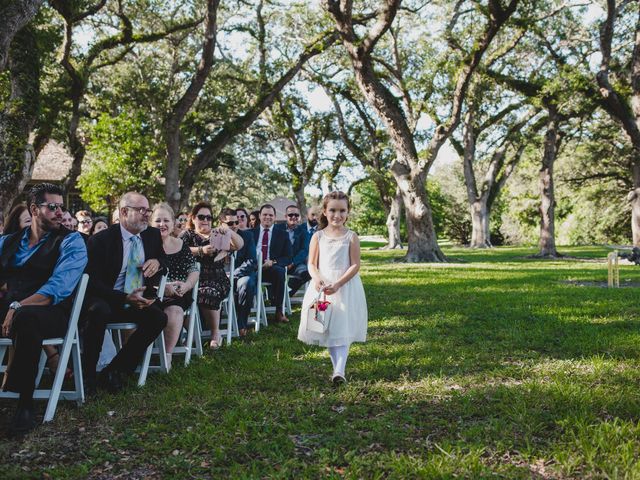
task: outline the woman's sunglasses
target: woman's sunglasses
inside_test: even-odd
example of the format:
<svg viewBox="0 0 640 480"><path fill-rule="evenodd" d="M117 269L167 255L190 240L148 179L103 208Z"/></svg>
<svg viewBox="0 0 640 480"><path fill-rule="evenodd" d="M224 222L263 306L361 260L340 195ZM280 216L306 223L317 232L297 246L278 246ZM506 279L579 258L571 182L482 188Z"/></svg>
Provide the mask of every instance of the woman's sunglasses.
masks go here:
<svg viewBox="0 0 640 480"><path fill-rule="evenodd" d="M227 222L222 222L224 223L228 226L234 226L239 224L239 222L237 221L231 221Z"/></svg>
<svg viewBox="0 0 640 480"><path fill-rule="evenodd" d="M200 214L196 216L200 221L206 221L211 222L213 218L211 215L206 215Z"/></svg>

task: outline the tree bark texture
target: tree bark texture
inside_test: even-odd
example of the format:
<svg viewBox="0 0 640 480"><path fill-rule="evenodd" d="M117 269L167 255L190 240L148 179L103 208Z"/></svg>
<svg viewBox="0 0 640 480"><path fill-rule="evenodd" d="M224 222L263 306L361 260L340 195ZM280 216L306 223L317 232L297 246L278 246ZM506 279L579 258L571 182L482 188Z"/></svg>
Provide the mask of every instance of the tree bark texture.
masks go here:
<svg viewBox="0 0 640 480"><path fill-rule="evenodd" d="M556 249L555 238L555 200L553 170L559 147L560 139L558 129L559 123L558 114L555 108L551 107L549 111L549 118L544 143L544 150L541 168L539 174L540 204L539 210L541 215L539 249L539 256L544 257L557 257L558 253Z"/></svg>
<svg viewBox="0 0 640 480"><path fill-rule="evenodd" d="M41 7L43 0L4 0L0 9L0 71L5 70L9 58L12 41L19 31L23 29L35 16Z"/></svg>
<svg viewBox="0 0 640 480"><path fill-rule="evenodd" d="M11 93L0 115L0 203L3 213L6 215L30 178L35 160L35 156L29 138L40 110L40 92L39 88L40 74L39 54L33 29L27 25L15 35L9 51L8 67L11 84Z"/></svg>
<svg viewBox="0 0 640 480"><path fill-rule="evenodd" d="M164 135L166 146L167 161L165 172L165 199L177 212L186 202L181 202L182 196L180 189L180 165L181 157L180 128L183 120L197 99L212 68L214 61L214 54L217 32L217 12L220 0L207 0L207 12L204 27L204 37L200 62L188 88L180 99L173 107L164 124Z"/></svg>
<svg viewBox="0 0 640 480"><path fill-rule="evenodd" d="M391 202L390 205L387 217L386 224L388 235L388 240L387 245L383 248L388 249L398 249L402 248L400 227L402 208L402 194L397 187L396 193Z"/></svg>
<svg viewBox="0 0 640 480"><path fill-rule="evenodd" d="M612 41L614 37L616 20L619 12L616 0L607 0L607 15L600 27L600 49L602 56L600 68L596 75L596 79L601 97L601 105L614 120L618 122L629 138L636 152L631 170L634 188L628 195L632 208L632 216L631 221L633 242L634 246L640 246L640 199L638 195L640 191L640 3L635 2L635 6L638 10L634 35L634 48L630 59L620 59L619 65L628 66L628 70L619 74L628 74L631 80L631 90L628 95L614 87L610 80L610 64L612 60Z"/></svg>

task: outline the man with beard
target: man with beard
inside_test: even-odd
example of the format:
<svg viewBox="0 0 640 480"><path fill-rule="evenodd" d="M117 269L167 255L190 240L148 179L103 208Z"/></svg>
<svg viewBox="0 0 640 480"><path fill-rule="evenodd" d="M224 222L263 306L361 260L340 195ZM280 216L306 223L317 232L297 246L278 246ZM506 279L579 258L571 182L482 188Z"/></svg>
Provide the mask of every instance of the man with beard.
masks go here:
<svg viewBox="0 0 640 480"><path fill-rule="evenodd" d="M0 304L0 314L4 320L2 327L2 336L13 338L15 351L6 384L6 390L19 393L18 407L10 426L10 433L16 435L22 434L34 428L36 424L33 406L33 395L43 339L64 336L68 325L73 293L81 277L87 262L87 253L85 244L79 234L61 226L64 205L62 191L59 187L52 184L43 183L33 187L28 195L28 206L31 217L31 225L23 230L0 238L0 284L6 283L8 292Z"/></svg>
<svg viewBox="0 0 640 480"><path fill-rule="evenodd" d="M89 391L96 390L96 366L103 341L106 324L111 322L136 323L137 327L126 343L97 379L97 386L114 393L122 389L122 376L133 372L149 346L166 326L167 317L155 295L144 294L158 285L159 279L167 264L159 229L147 226L151 212L147 198L138 193L128 191L119 202L119 223L90 237L88 244L89 260L87 270L90 276L89 287L92 300L87 313L82 318L84 347L83 366Z"/></svg>

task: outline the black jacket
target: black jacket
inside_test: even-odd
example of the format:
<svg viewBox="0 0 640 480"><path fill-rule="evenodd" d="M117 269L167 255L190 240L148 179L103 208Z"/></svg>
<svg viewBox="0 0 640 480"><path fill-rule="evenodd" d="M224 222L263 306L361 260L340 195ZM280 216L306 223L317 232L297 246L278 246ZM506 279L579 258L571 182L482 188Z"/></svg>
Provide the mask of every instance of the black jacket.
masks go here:
<svg viewBox="0 0 640 480"><path fill-rule="evenodd" d="M280 229L274 227L271 231L271 239L268 258L274 261L279 265L286 268L291 262L291 257L292 247L287 233ZM261 239L259 238L261 229L259 227L252 230L254 240L256 244L256 250L258 245L261 245ZM263 262L267 259L263 258Z"/></svg>
<svg viewBox="0 0 640 480"><path fill-rule="evenodd" d="M122 307L125 303L126 294L113 288L122 267L123 259L123 247L121 229L120 224L116 224L90 237L88 243L88 259L87 272L90 276L89 287L90 293L105 300L113 307ZM160 271L153 277L145 279L145 286L158 285L160 278L167 266L166 256L163 247L160 231L153 227L148 227L140 234L145 255L145 261L156 258L160 263Z"/></svg>
<svg viewBox="0 0 640 480"><path fill-rule="evenodd" d="M242 248L236 252L236 258L235 263L236 267L234 271L234 277L238 278L250 275L257 272L257 260L256 247L253 234L250 230L238 230L238 234L243 238L244 244Z"/></svg>

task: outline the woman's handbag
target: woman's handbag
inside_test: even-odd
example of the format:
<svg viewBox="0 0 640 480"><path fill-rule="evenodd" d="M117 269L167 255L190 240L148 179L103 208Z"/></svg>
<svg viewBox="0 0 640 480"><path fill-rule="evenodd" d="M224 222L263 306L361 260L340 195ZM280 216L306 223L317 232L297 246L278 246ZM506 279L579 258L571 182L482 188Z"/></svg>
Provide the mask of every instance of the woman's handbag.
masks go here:
<svg viewBox="0 0 640 480"><path fill-rule="evenodd" d="M320 290L309 308L310 312L307 318L307 322L306 329L309 331L323 334L328 330L330 322L332 310L331 307L331 302L327 301L324 290Z"/></svg>

